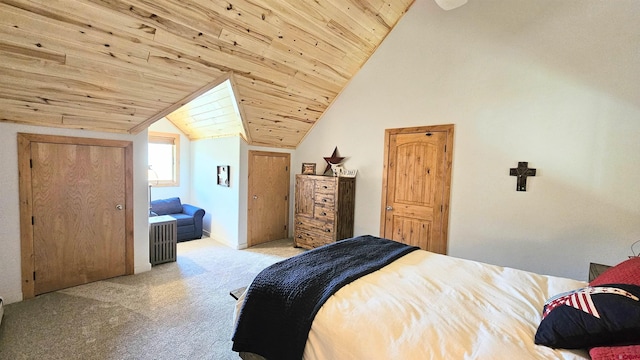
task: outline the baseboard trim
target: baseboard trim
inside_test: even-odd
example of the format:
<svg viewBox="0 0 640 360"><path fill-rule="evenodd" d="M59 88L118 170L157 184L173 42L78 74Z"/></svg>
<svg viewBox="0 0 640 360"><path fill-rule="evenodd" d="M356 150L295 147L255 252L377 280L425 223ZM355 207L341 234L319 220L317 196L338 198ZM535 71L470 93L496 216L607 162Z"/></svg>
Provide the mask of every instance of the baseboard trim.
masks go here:
<svg viewBox="0 0 640 360"><path fill-rule="evenodd" d="M150 271L152 267L150 262L148 262L140 266L136 266L134 269L134 274L138 274L143 272Z"/></svg>
<svg viewBox="0 0 640 360"><path fill-rule="evenodd" d="M3 301L3 305L5 306L10 304L19 302L23 301L24 297L21 291L20 292L8 293L7 292L3 293L0 297Z"/></svg>

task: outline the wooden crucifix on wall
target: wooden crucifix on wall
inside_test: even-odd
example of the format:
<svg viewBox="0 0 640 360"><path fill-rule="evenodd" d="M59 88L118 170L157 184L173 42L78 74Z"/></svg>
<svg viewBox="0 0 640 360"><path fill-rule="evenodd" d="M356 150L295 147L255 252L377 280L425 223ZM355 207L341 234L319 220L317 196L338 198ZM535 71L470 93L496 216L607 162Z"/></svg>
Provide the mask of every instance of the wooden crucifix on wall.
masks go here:
<svg viewBox="0 0 640 360"><path fill-rule="evenodd" d="M510 176L517 176L517 182L516 191L526 191L526 186L527 176L536 176L536 169L528 168L528 162L518 162L518 168L510 168Z"/></svg>

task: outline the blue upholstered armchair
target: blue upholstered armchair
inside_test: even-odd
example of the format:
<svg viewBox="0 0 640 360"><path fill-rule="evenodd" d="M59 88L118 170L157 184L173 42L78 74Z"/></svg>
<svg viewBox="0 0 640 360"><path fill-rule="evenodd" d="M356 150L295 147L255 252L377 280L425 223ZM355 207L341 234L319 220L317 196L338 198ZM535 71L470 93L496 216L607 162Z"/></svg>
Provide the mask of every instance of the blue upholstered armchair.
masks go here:
<svg viewBox="0 0 640 360"><path fill-rule="evenodd" d="M151 202L151 216L155 216L168 215L176 219L177 225L177 242L196 239L201 239L203 232L203 217L206 210L187 204L182 204L179 197L155 200Z"/></svg>

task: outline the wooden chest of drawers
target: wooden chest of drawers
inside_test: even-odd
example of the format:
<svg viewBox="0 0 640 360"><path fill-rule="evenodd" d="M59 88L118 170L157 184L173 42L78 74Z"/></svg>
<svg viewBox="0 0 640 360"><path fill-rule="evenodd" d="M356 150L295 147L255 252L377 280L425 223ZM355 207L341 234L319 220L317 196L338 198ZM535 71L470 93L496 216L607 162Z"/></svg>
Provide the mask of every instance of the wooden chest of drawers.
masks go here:
<svg viewBox="0 0 640 360"><path fill-rule="evenodd" d="M354 209L355 203L355 178L319 176L315 175L296 175L295 202L294 227L294 246L310 249L353 236Z"/></svg>

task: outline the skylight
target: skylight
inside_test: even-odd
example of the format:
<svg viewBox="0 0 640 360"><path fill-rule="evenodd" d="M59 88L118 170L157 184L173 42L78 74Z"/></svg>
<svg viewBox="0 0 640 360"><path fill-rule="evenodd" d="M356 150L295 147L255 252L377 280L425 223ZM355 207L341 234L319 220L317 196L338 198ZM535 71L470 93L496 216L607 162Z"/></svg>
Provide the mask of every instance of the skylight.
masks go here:
<svg viewBox="0 0 640 360"><path fill-rule="evenodd" d="M191 140L235 136L241 136L246 139L246 133L232 83L230 77L223 81L223 82L209 90L165 117L179 128Z"/></svg>

